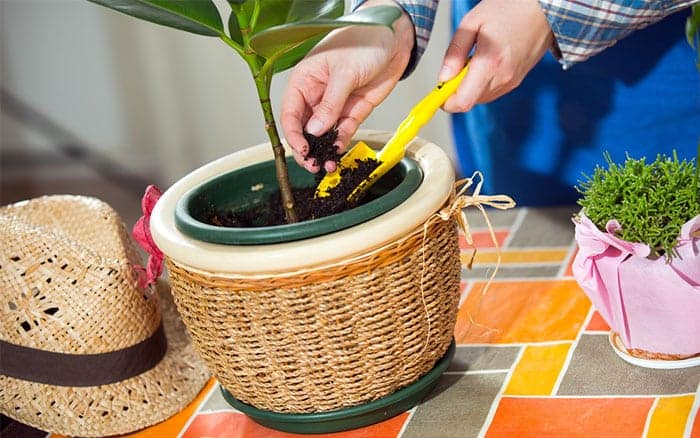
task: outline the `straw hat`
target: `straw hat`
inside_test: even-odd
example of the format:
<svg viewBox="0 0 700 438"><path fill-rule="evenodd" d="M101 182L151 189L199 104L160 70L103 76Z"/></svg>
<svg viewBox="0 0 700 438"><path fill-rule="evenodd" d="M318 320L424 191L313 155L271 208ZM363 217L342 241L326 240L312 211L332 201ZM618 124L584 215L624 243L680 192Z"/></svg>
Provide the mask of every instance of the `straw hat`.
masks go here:
<svg viewBox="0 0 700 438"><path fill-rule="evenodd" d="M111 207L98 199L76 196L46 196L0 208L0 375L0 412L23 423L48 431L67 435L98 436L128 433L162 421L183 409L196 396L208 379L208 373L191 345L166 287L140 288L135 270L140 258L120 218Z"/></svg>

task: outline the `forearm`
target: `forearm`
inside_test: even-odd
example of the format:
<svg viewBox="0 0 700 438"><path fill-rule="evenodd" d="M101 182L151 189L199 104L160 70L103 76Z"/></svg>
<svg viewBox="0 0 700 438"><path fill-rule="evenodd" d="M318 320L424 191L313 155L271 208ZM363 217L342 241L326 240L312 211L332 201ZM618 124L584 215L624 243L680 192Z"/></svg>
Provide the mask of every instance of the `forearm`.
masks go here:
<svg viewBox="0 0 700 438"><path fill-rule="evenodd" d="M634 31L641 29L660 20L700 0L631 1L611 0L579 1L539 0L540 5L544 11L555 38L555 54L565 69L578 62L584 61L611 46Z"/></svg>
<svg viewBox="0 0 700 438"><path fill-rule="evenodd" d="M415 68L426 48L431 34L438 5L439 0L393 0L404 9L410 18L413 24L415 38L409 63L402 77L403 78L407 77ZM353 0L351 8L354 10L368 0Z"/></svg>

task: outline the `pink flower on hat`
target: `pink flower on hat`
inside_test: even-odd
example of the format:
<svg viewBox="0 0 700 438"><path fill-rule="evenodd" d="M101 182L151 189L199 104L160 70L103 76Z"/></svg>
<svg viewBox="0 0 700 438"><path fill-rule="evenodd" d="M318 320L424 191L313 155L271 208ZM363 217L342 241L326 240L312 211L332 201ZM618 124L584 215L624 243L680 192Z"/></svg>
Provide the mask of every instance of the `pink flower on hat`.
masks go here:
<svg viewBox="0 0 700 438"><path fill-rule="evenodd" d="M162 193L155 185L149 185L146 190L141 203L143 215L135 224L132 230L132 236L138 243L149 255L146 268L139 266L136 267L139 277L139 285L144 288L155 283L162 272L163 266L163 253L156 245L153 239L150 229L150 217L155 206Z"/></svg>

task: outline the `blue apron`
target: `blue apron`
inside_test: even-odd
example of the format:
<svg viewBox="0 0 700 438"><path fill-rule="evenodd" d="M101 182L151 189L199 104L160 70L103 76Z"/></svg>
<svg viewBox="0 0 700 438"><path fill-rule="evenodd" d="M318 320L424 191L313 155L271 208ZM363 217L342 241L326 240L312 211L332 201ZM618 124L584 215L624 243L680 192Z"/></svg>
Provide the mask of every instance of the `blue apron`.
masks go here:
<svg viewBox="0 0 700 438"><path fill-rule="evenodd" d="M484 193L509 194L520 205L545 205L574 204L579 195L574 188L585 174L591 175L596 165L604 165L603 153L608 151L615 162L623 162L626 157L654 159L658 153L671 154L675 148L680 159L696 158L700 138L700 74L695 65L695 54L684 38L685 21L690 11L686 9L629 36L605 51L565 71L549 53L529 74L517 89L491 103L477 106L469 113L452 115L452 126L460 174L469 175L476 169L484 173ZM452 24L454 29L475 1L452 1Z"/></svg>

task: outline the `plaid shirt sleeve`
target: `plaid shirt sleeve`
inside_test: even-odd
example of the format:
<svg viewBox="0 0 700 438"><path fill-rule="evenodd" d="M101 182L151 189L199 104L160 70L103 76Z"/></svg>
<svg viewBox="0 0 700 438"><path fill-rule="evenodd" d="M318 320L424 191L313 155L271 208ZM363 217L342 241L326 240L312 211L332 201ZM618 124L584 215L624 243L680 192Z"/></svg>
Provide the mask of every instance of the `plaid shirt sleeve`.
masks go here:
<svg viewBox="0 0 700 438"><path fill-rule="evenodd" d="M545 13L555 37L556 45L554 52L565 69L578 62L584 61L607 48L634 31L641 29L662 19L667 16L700 0L689 1L673 0L656 1L634 0L597 0L593 1L573 0L539 0L540 5Z"/></svg>
<svg viewBox="0 0 700 438"><path fill-rule="evenodd" d="M413 22L416 36L409 63L403 74L401 79L408 77L413 71L424 52L428 43L434 22L439 0L395 0L407 13ZM353 11L367 0L353 0L351 8Z"/></svg>

